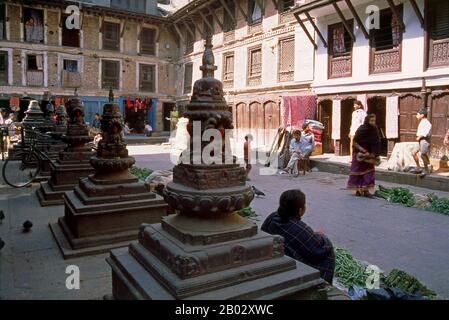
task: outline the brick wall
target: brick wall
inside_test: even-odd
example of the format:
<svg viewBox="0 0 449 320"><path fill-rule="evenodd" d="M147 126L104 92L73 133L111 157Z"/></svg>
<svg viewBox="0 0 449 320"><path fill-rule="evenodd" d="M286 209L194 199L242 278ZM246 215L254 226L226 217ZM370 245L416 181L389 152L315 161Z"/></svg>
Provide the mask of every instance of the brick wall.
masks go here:
<svg viewBox="0 0 449 320"><path fill-rule="evenodd" d="M92 16L84 15L84 19L82 28L83 32L84 44L84 48L88 49L97 50L99 49L99 18L94 16Z"/></svg>
<svg viewBox="0 0 449 320"><path fill-rule="evenodd" d="M7 9L9 20L10 36L10 40L13 41L20 41L21 39L20 34L21 36L21 26L20 11L21 11L19 6L13 5L8 4L8 8Z"/></svg>
<svg viewBox="0 0 449 320"><path fill-rule="evenodd" d="M58 57L57 53L49 52L47 56L48 58L48 87L51 88L60 87L60 83L58 80Z"/></svg>
<svg viewBox="0 0 449 320"><path fill-rule="evenodd" d="M99 64L100 60L98 58L90 56L84 56L84 66L82 84L82 89L87 89L94 90L99 88L98 84L99 78Z"/></svg>
<svg viewBox="0 0 449 320"><path fill-rule="evenodd" d="M50 45L59 45L59 12L57 11L47 10L47 44Z"/></svg>

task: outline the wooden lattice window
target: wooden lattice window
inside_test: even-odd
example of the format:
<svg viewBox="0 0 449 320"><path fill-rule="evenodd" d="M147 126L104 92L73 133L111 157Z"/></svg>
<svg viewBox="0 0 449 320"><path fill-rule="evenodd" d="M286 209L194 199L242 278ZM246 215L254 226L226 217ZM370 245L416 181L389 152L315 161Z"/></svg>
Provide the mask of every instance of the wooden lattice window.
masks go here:
<svg viewBox="0 0 449 320"><path fill-rule="evenodd" d="M248 60L248 71L247 82L248 86L259 85L261 84L262 66L262 50L260 46L257 47L249 49Z"/></svg>
<svg viewBox="0 0 449 320"><path fill-rule="evenodd" d="M0 83L1 85L5 85L8 84L8 52L2 51L0 51Z"/></svg>
<svg viewBox="0 0 449 320"><path fill-rule="evenodd" d="M187 63L184 67L184 85L183 92L184 94L188 94L191 92L192 88L193 67L193 64L191 63Z"/></svg>
<svg viewBox="0 0 449 320"><path fill-rule="evenodd" d="M389 7L380 11L380 24L378 29L374 28L370 30L370 43L371 47L370 64L370 69L371 73L395 72L401 70L401 54L402 30L400 20L402 20L402 4L396 7L400 16L397 18Z"/></svg>
<svg viewBox="0 0 449 320"><path fill-rule="evenodd" d="M232 18L228 12L227 10L223 9L223 30L225 33L228 32L235 30L235 24ZM226 4L235 17L235 12L236 8L235 6L235 2L231 1Z"/></svg>
<svg viewBox="0 0 449 320"><path fill-rule="evenodd" d="M428 34L429 56L429 66L431 67L449 65L449 1L433 0L429 0L426 4Z"/></svg>
<svg viewBox="0 0 449 320"><path fill-rule="evenodd" d="M143 28L141 32L140 45L140 52L144 54L153 55L155 55L156 51L156 30L151 28Z"/></svg>
<svg viewBox="0 0 449 320"><path fill-rule="evenodd" d="M233 52L231 53L227 53L223 54L223 85L228 88L233 86L234 78L234 54Z"/></svg>
<svg viewBox="0 0 449 320"><path fill-rule="evenodd" d="M295 50L294 37L283 39L279 41L279 50L278 73L278 78L279 82L292 81L294 80L294 60L295 56L294 52Z"/></svg>
<svg viewBox="0 0 449 320"><path fill-rule="evenodd" d="M102 60L102 88L104 89L108 89L110 88L115 89L119 89L120 66L120 61L106 60Z"/></svg>
<svg viewBox="0 0 449 320"><path fill-rule="evenodd" d="M328 51L329 61L328 66L329 70L328 74L329 78L344 77L351 76L352 72L352 56L353 42L351 36L342 23L337 23L329 26L328 33L328 44L329 42ZM353 26L353 21L346 21L350 28L354 27Z"/></svg>
<svg viewBox="0 0 449 320"><path fill-rule="evenodd" d="M116 23L107 22L103 22L103 28L102 32L103 36L103 49L110 50L118 51L120 48L120 24Z"/></svg>
<svg viewBox="0 0 449 320"><path fill-rule="evenodd" d="M140 75L140 91L151 92L155 92L155 67L154 65L144 64L140 64L139 77Z"/></svg>

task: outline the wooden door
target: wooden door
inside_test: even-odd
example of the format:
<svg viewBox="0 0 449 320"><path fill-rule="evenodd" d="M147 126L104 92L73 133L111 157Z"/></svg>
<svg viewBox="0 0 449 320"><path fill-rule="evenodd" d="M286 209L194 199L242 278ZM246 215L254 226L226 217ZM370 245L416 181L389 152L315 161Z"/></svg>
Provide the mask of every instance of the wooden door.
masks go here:
<svg viewBox="0 0 449 320"><path fill-rule="evenodd" d="M324 130L322 135L322 139L323 153L334 153L335 149L334 148L334 143L332 139L332 100L325 100L320 102L318 110L319 113L318 116L319 121L324 124Z"/></svg>
<svg viewBox="0 0 449 320"><path fill-rule="evenodd" d="M449 93L443 93L432 97L431 111L432 133L432 141L431 156L438 159L442 157L446 152L446 148L443 144L444 137L447 132L449 128Z"/></svg>
<svg viewBox="0 0 449 320"><path fill-rule="evenodd" d="M269 148L272 144L275 137L278 129L280 125L280 109L278 104L273 101L269 101L264 104L264 110L265 112L264 117L265 145Z"/></svg>
<svg viewBox="0 0 449 320"><path fill-rule="evenodd" d="M409 94L399 98L399 142L411 142L416 140L416 133L419 121L416 119L417 110L422 107L422 97L415 95Z"/></svg>
<svg viewBox="0 0 449 320"><path fill-rule="evenodd" d="M353 98L349 98L341 101L341 116L340 129L341 127L340 134L340 141L339 156L345 156L350 154L350 140L349 136L353 110L354 100Z"/></svg>
<svg viewBox="0 0 449 320"><path fill-rule="evenodd" d="M236 106L236 121L237 135L237 139L243 139L249 129L249 107L247 104L243 103L238 103Z"/></svg>
<svg viewBox="0 0 449 320"><path fill-rule="evenodd" d="M254 141L253 146L259 146L264 144L264 137L263 133L264 123L264 114L263 109L261 103L257 102L253 102L249 105L250 117L250 125L249 129L250 129L248 133L252 134Z"/></svg>

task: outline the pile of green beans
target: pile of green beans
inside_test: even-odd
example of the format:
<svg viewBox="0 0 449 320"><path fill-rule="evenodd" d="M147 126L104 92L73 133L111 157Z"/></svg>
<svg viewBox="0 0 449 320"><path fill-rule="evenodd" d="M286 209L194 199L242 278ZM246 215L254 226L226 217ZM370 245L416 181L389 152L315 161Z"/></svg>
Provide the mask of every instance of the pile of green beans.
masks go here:
<svg viewBox="0 0 449 320"><path fill-rule="evenodd" d="M339 247L335 247L334 250L336 259L335 272L335 276L341 284L347 287L354 285L359 286L365 288L368 275L369 274L365 273L366 267L361 263L352 257L352 255L345 249Z"/></svg>

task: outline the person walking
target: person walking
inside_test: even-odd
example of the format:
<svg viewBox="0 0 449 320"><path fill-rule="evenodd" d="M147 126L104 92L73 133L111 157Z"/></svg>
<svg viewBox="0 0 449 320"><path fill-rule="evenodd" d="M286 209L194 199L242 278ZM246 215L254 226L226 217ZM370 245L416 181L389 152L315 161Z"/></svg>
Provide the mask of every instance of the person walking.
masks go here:
<svg viewBox="0 0 449 320"><path fill-rule="evenodd" d="M428 108L425 106L418 110L416 117L419 121L416 136L416 140L420 146L412 151L412 156L418 168L422 168L421 167L418 155L419 152L424 165L424 174L430 174L432 171L432 167L430 164L430 160L429 156L430 148L432 124L430 122L427 118L428 112Z"/></svg>
<svg viewBox="0 0 449 320"><path fill-rule="evenodd" d="M374 197L370 191L375 187L375 165L380 164L380 139L377 125L376 124L376 114L370 114L365 119L363 124L357 130L354 137L352 155L353 153L347 188L356 190L356 196L363 196L371 198Z"/></svg>
<svg viewBox="0 0 449 320"><path fill-rule="evenodd" d="M353 106L354 110L352 113L350 131L349 135L350 141L350 155L352 160L353 143L353 140L357 130L363 124L365 119L367 115L366 111L364 110L362 102L358 100L355 100Z"/></svg>

